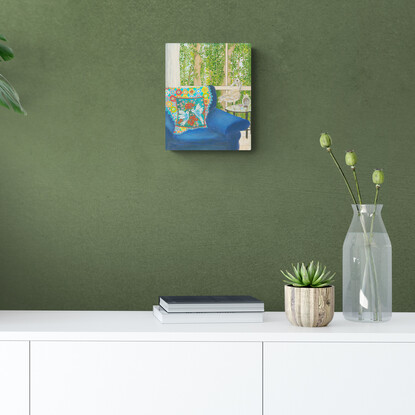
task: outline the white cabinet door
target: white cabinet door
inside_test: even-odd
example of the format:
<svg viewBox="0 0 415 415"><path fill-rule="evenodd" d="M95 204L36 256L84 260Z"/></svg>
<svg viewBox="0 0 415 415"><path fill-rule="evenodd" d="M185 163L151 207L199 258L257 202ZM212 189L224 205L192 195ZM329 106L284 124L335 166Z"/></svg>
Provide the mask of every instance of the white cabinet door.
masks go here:
<svg viewBox="0 0 415 415"><path fill-rule="evenodd" d="M262 343L202 342L31 342L31 415L148 415L158 414L181 415L262 415Z"/></svg>
<svg viewBox="0 0 415 415"><path fill-rule="evenodd" d="M0 414L9 415L29 415L29 342L19 341L0 341Z"/></svg>
<svg viewBox="0 0 415 415"><path fill-rule="evenodd" d="M405 343L264 343L264 415L282 414L287 415L307 414L312 415L375 415L404 414L415 413L414 375L415 371L415 344Z"/></svg>

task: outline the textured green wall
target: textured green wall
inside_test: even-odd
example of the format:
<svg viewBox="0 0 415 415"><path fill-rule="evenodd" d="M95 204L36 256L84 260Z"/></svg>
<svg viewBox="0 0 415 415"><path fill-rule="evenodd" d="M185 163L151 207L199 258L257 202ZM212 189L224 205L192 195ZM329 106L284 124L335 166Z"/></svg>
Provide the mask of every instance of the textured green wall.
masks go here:
<svg viewBox="0 0 415 415"><path fill-rule="evenodd" d="M415 311L415 279L411 272L414 246L414 163L415 58L413 51L415 8L413 1L317 0L241 1L25 0L3 0L1 29L16 52L15 61L0 65L0 71L15 85L29 114L26 118L2 109L0 113L0 309L150 309L160 294L251 294L265 300L267 310L283 310L283 285L278 270L296 260L320 259L337 273L337 310L341 307L341 248L352 214L346 189L329 158L317 144L321 130L330 131L340 158L347 148L357 150L364 197L372 200L371 168L383 166L387 178L380 197L384 203L384 220L391 237L394 253L394 311ZM253 50L254 123L252 152L165 152L164 147L164 42L252 42Z"/></svg>

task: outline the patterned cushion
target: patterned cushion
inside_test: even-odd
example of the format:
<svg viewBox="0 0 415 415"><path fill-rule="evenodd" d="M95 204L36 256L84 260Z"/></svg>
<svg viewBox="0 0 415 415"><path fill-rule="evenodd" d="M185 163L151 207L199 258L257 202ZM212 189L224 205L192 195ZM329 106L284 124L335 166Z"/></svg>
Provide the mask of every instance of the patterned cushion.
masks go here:
<svg viewBox="0 0 415 415"><path fill-rule="evenodd" d="M213 99L213 94L215 94L214 87L205 86L201 87L193 87L165 88L165 106L175 125L174 134L181 134L190 129L199 128L206 128L206 120L211 106L214 104ZM178 116L179 107L180 105L180 111L186 111L186 103L194 103L196 112L201 110L196 109L198 104L202 107L202 99L204 104L202 108L204 113L204 117L203 121L192 112L189 115L189 119L183 125L182 123L186 116L185 114L180 120ZM197 120L193 117L190 119L191 114L195 116ZM188 106L187 110L191 109ZM212 88L213 92L209 89ZM188 99L194 99L193 101Z"/></svg>
<svg viewBox="0 0 415 415"><path fill-rule="evenodd" d="M193 98L177 98L177 119L175 124L180 127L197 128L204 127L206 126L205 113L205 106L204 102L203 97L197 97Z"/></svg>

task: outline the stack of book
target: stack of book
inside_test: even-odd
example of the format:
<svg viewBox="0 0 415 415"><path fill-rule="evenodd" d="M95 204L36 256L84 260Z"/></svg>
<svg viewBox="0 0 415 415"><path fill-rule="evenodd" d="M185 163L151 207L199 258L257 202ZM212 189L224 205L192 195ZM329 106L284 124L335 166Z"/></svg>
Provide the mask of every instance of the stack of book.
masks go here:
<svg viewBox="0 0 415 415"><path fill-rule="evenodd" d="M241 322L245 323L254 322L263 322L264 304L262 301L250 296L163 296L159 298L159 305L153 305L153 313L155 317L163 323L230 323Z"/></svg>

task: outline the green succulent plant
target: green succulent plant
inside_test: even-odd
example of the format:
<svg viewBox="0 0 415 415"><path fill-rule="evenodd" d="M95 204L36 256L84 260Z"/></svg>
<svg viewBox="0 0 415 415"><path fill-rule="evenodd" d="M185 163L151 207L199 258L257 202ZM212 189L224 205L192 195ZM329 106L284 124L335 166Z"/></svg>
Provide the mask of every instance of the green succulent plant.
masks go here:
<svg viewBox="0 0 415 415"><path fill-rule="evenodd" d="M22 106L20 102L19 96L17 92L14 88L4 76L0 74L0 105L13 110L18 113L22 114L26 114L26 112ZM14 56L13 50L9 47L0 42L0 63L3 59L4 62L11 60ZM0 41L6 42L4 35L0 34Z"/></svg>
<svg viewBox="0 0 415 415"><path fill-rule="evenodd" d="M288 271L281 271L284 276L287 280L283 281L287 283L296 287L312 287L317 288L324 287L330 285L333 281L335 274L328 271L326 273L326 267L321 265L318 261L316 266L312 260L307 266L303 263L300 265L298 262L296 266L292 264L293 270L293 274Z"/></svg>

